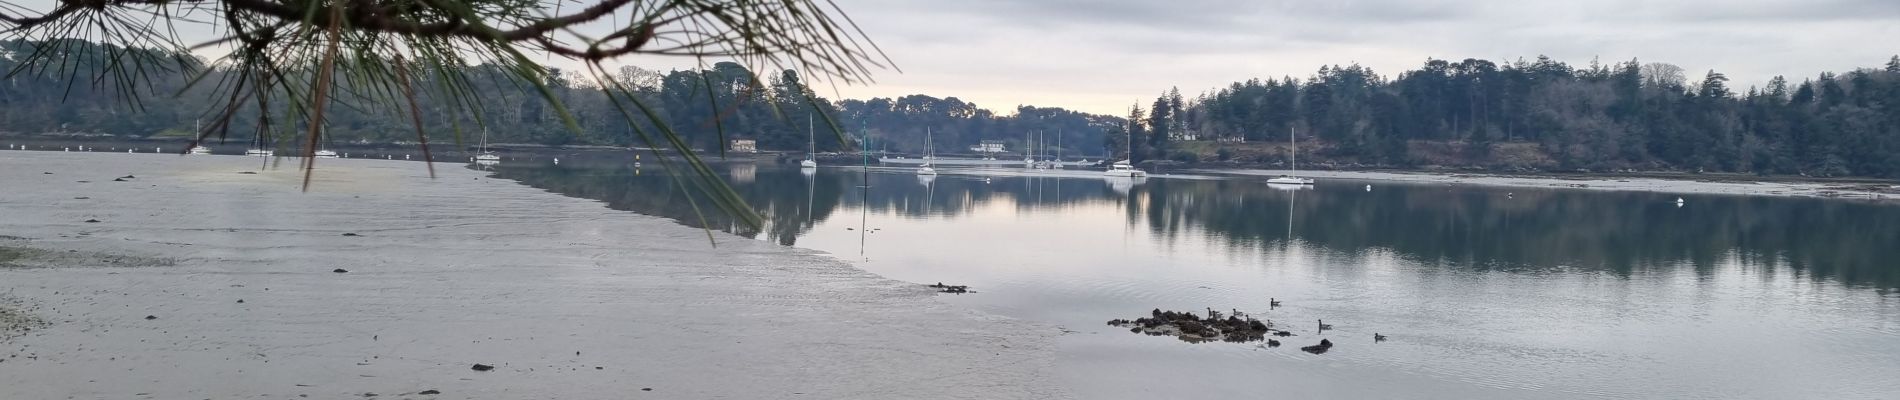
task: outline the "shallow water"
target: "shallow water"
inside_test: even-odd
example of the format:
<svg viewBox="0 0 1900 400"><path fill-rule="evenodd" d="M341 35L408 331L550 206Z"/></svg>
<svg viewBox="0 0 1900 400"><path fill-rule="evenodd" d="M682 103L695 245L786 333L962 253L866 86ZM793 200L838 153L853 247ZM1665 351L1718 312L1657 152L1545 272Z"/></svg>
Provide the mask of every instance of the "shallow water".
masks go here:
<svg viewBox="0 0 1900 400"><path fill-rule="evenodd" d="M946 299L989 312L1064 326L1059 373L1079 398L1188 398L1290 396L1297 398L1884 398L1900 390L1900 206L1818 199L1666 194L1329 180L1304 191L1269 188L1257 178L1157 177L1141 182L1105 180L1092 171L950 170L931 180L902 169L824 168L810 175L796 169L744 164L716 166L767 222L762 229L746 229L703 203L700 215L667 170L610 163L502 163L498 175L566 195L601 200L614 208L664 216L775 243L825 251L886 277L913 282L970 285L975 292ZM1106 319L1143 317L1150 309L1204 310L1248 310L1298 334L1279 348L1221 342L1196 344L1104 326ZM1298 351L1323 337L1339 344L1323 356ZM1319 318L1337 329L1315 332ZM1374 344L1373 333L1388 334L1392 340ZM1285 304L1269 311L1269 297Z"/></svg>

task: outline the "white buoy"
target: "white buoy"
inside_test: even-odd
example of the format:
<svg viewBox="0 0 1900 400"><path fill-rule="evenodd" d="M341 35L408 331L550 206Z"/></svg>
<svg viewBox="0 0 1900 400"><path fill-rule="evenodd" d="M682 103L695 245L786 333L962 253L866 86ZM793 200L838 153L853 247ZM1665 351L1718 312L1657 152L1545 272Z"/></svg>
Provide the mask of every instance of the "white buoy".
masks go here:
<svg viewBox="0 0 1900 400"><path fill-rule="evenodd" d="M405 156L405 160L410 160L411 158L411 156L406 154Z"/></svg>
<svg viewBox="0 0 1900 400"><path fill-rule="evenodd" d="M1368 192L1372 191L1372 186L1370 185L1366 185L1364 189Z"/></svg>
<svg viewBox="0 0 1900 400"><path fill-rule="evenodd" d="M1684 204L1685 202L1686 201L1682 198L1678 197L1675 202L1679 206Z"/></svg>
<svg viewBox="0 0 1900 400"><path fill-rule="evenodd" d="M556 158L552 158L553 163L558 165L560 162L560 161L557 156Z"/></svg>

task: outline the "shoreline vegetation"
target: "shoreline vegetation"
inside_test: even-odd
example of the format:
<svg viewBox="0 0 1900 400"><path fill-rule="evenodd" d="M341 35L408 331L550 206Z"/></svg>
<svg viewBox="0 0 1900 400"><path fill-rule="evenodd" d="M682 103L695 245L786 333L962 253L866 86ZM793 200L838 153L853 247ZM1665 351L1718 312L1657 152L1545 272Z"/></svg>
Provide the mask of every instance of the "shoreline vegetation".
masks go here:
<svg viewBox="0 0 1900 400"><path fill-rule="evenodd" d="M804 151L812 137L807 121L818 120L816 148L821 152L848 152L863 148L916 156L928 140L947 157L978 145L1000 147L997 158L1021 158L1025 149L1049 149L1038 154L1191 163L1278 164L1291 158L1282 146L1289 131L1300 141L1302 169L1408 168L1473 168L1546 171L1667 171L1819 177L1900 178L1900 111L1900 57L1842 73L1822 72L1808 78L1779 76L1759 85L1734 82L1718 71L1686 71L1675 65L1634 60L1574 65L1540 56L1532 60L1430 59L1416 68L1386 74L1358 65L1324 65L1309 75L1249 79L1195 93L1172 89L1117 116L1029 104L995 111L957 98L915 94L893 98L827 99L810 90L811 76L726 62L696 69L658 71L629 66L595 76L554 69L546 91L563 102L577 124L570 130L552 107L511 85L482 83L468 90L507 106L482 119L460 114L412 121L395 114L343 108L326 117L328 143L401 143L427 132L432 143L470 145L485 126L492 142L539 146L644 146L635 131L649 123L620 120L599 85L620 85L655 108L655 120L670 121L684 146L716 155L718 149L755 148L768 151ZM129 113L101 83L67 90L69 76L34 72L15 77L17 90L0 93L0 119L10 131L111 133L126 137L188 137L205 122L190 116L211 107L207 89L187 88L182 77L153 75L147 95L177 97ZM264 141L281 151L318 141L294 140L303 128L292 125L263 128ZM248 142L258 129L256 110L243 109L220 138ZM508 82L505 68L483 63L457 69L475 82ZM26 54L44 43L16 39L0 43L0 53ZM72 42L73 58L109 49L90 42ZM445 100L424 95L416 101L428 110ZM0 69L12 69L7 58L0 56Z"/></svg>
<svg viewBox="0 0 1900 400"><path fill-rule="evenodd" d="M986 398L1068 398L1053 377L1055 328L968 310L937 299L937 288L882 278L823 254L716 233L717 247L707 242L708 232L660 218L610 209L597 202L549 193L468 168L439 168L435 180L414 164L355 159L325 160L308 193L299 191L303 171L257 163L257 158L17 151L0 153L0 179L11 188L0 195L10 216L0 221L0 281L9 283L0 304L0 398L236 398L271 397L616 398L639 392L665 398L969 398L974 387Z"/></svg>

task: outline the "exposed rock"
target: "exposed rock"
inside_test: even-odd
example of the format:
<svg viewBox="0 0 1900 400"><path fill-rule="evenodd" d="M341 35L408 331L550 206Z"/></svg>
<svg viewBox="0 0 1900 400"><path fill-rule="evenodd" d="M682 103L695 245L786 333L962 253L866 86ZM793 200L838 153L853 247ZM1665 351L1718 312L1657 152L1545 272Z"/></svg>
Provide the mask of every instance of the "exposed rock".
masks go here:
<svg viewBox="0 0 1900 400"><path fill-rule="evenodd" d="M940 293L953 293L960 294L968 292L968 286L962 285L948 285L938 282L938 283L930 285L928 287L941 289Z"/></svg>
<svg viewBox="0 0 1900 400"><path fill-rule="evenodd" d="M482 364L473 364L472 369L475 371L489 371L494 369L495 367L490 365Z"/></svg>
<svg viewBox="0 0 1900 400"><path fill-rule="evenodd" d="M1209 308L1207 317L1203 318L1191 312L1164 311L1159 309L1153 309L1149 317L1139 318L1134 320L1116 319L1108 321L1108 325L1127 328L1132 332L1158 336L1174 336L1181 340L1196 343L1218 340L1239 343L1264 340L1266 335L1272 331L1270 322L1262 321L1251 317L1241 318L1244 313L1234 312L1221 319L1222 313Z"/></svg>
<svg viewBox="0 0 1900 400"><path fill-rule="evenodd" d="M441 392L437 390L427 390L419 392L417 393L420 395L437 395L441 394Z"/></svg>
<svg viewBox="0 0 1900 400"><path fill-rule="evenodd" d="M1322 354L1328 351L1333 345L1328 339L1322 339L1319 344L1311 346L1302 347L1301 350L1313 354Z"/></svg>
<svg viewBox="0 0 1900 400"><path fill-rule="evenodd" d="M348 273L349 271L345 269L339 268L332 270L333 273Z"/></svg>

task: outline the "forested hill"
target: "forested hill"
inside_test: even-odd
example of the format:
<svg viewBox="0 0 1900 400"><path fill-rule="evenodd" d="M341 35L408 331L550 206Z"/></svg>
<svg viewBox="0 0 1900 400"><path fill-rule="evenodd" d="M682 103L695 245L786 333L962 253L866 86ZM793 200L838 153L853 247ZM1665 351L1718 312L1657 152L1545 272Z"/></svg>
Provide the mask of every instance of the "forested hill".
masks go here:
<svg viewBox="0 0 1900 400"><path fill-rule="evenodd" d="M1143 156L1182 159L1255 158L1243 162L1277 162L1282 152L1235 152L1264 143L1286 143L1289 130L1297 130L1302 141L1312 141L1319 162L1396 166L1441 165L1519 166L1546 169L1606 171L1623 169L1736 172L1900 178L1900 56L1879 67L1799 78L1776 77L1762 86L1736 87L1721 72L1687 73L1675 65L1630 61L1606 65L1594 62L1581 68L1542 57L1500 64L1482 60L1433 60L1390 79L1358 65L1325 67L1306 79L1282 78L1239 82L1186 99L1177 90L1162 94L1151 104L1135 104L1129 116ZM1188 139L1229 143L1218 146L1178 142Z"/></svg>
<svg viewBox="0 0 1900 400"><path fill-rule="evenodd" d="M983 140L1004 140L1011 151L1021 150L1029 132L1040 131L1047 146L1062 142L1065 154L1099 157L1124 151L1124 137L1134 137L1134 158L1272 164L1284 161L1287 132L1299 132L1302 166L1465 167L1472 166L1574 171L1659 170L1900 178L1900 56L1879 67L1796 78L1776 77L1760 86L1736 87L1719 71L1689 72L1669 64L1628 61L1579 67L1542 57L1509 62L1428 60L1419 68L1388 76L1357 65L1324 67L1304 78L1253 79L1187 97L1175 89L1133 107L1126 117L1096 115L1055 108L1021 106L999 113L959 99L922 96L830 101L805 86L795 71L757 74L735 63L719 63L702 70L654 71L628 66L605 78L627 84L697 149L721 149L721 137L755 139L763 150L799 150L806 146L807 119L817 120L820 151L845 149L812 110L828 113L852 137L868 133L873 149L918 152L928 128L942 152L961 152ZM0 69L13 72L0 89L0 133L87 132L135 136L186 135L220 99L210 95L224 72L214 67L198 86L181 94L187 75L143 70L145 81L130 87L90 70L18 69L18 60L42 46L32 41L0 41ZM632 127L589 77L571 70L545 84L580 123L582 134L569 132L549 104L495 65L473 65L458 71L469 78L456 89L472 93L493 141L510 143L639 145ZM330 114L327 132L339 141L399 142L413 140L413 129L400 109L362 108L345 94ZM438 88L451 87L432 72L418 81L425 127L436 141L474 133L477 115L456 110ZM259 109L246 104L228 131L234 140L250 140ZM78 41L60 50L78 53L126 52ZM288 121L285 98L270 99L276 120ZM297 125L279 123L273 137L295 137ZM142 101L127 101L121 90L139 90ZM147 50L133 50L166 59L175 55ZM204 69L200 62L184 57L190 67Z"/></svg>
<svg viewBox="0 0 1900 400"><path fill-rule="evenodd" d="M754 139L765 150L804 150L808 145L808 121L815 120L819 151L832 151L846 147L812 110L824 110L852 139L868 131L872 148L916 152L922 147L927 127L942 152L963 152L983 140L1004 140L1011 151L1020 150L1027 132L1040 130L1051 147L1060 140L1072 154L1102 154L1103 132L1125 125L1119 117L1088 114L1057 108L1022 106L1001 113L952 97L912 96L832 101L805 87L795 71L756 74L737 63L721 62L703 70L676 70L664 73L633 67L621 67L611 79L628 84L695 148L720 149L722 139ZM57 67L16 71L20 61L37 49L56 49L76 54L75 60L104 60L103 54L128 51L165 60L182 59L190 69L206 70L202 61L151 50L125 49L75 41L64 47L17 40L0 42L0 70L13 72L0 89L0 133L82 132L141 137L160 135L187 137L197 124L214 125L207 115L227 99L211 95L226 73L217 68L180 96L192 77L175 71L141 71L145 80L128 89L111 74L95 81L96 69L61 70ZM581 125L580 135L565 128L557 112L530 87L513 81L514 74L492 64L464 67L466 98L477 102L493 143L642 145L631 126L590 77L576 71L564 71L546 85ZM415 140L413 124L402 108L364 108L345 87L328 116L327 134L335 141L403 142ZM474 113L455 113L440 74L425 74L417 83L425 127L437 142L449 141L459 131L468 142L478 130ZM275 95L268 101L276 123L268 136L283 144L302 131L283 108L294 103ZM259 107L247 102L226 132L229 139L245 143L255 137ZM125 90L137 90L139 102L118 94ZM346 76L338 85L350 86Z"/></svg>

